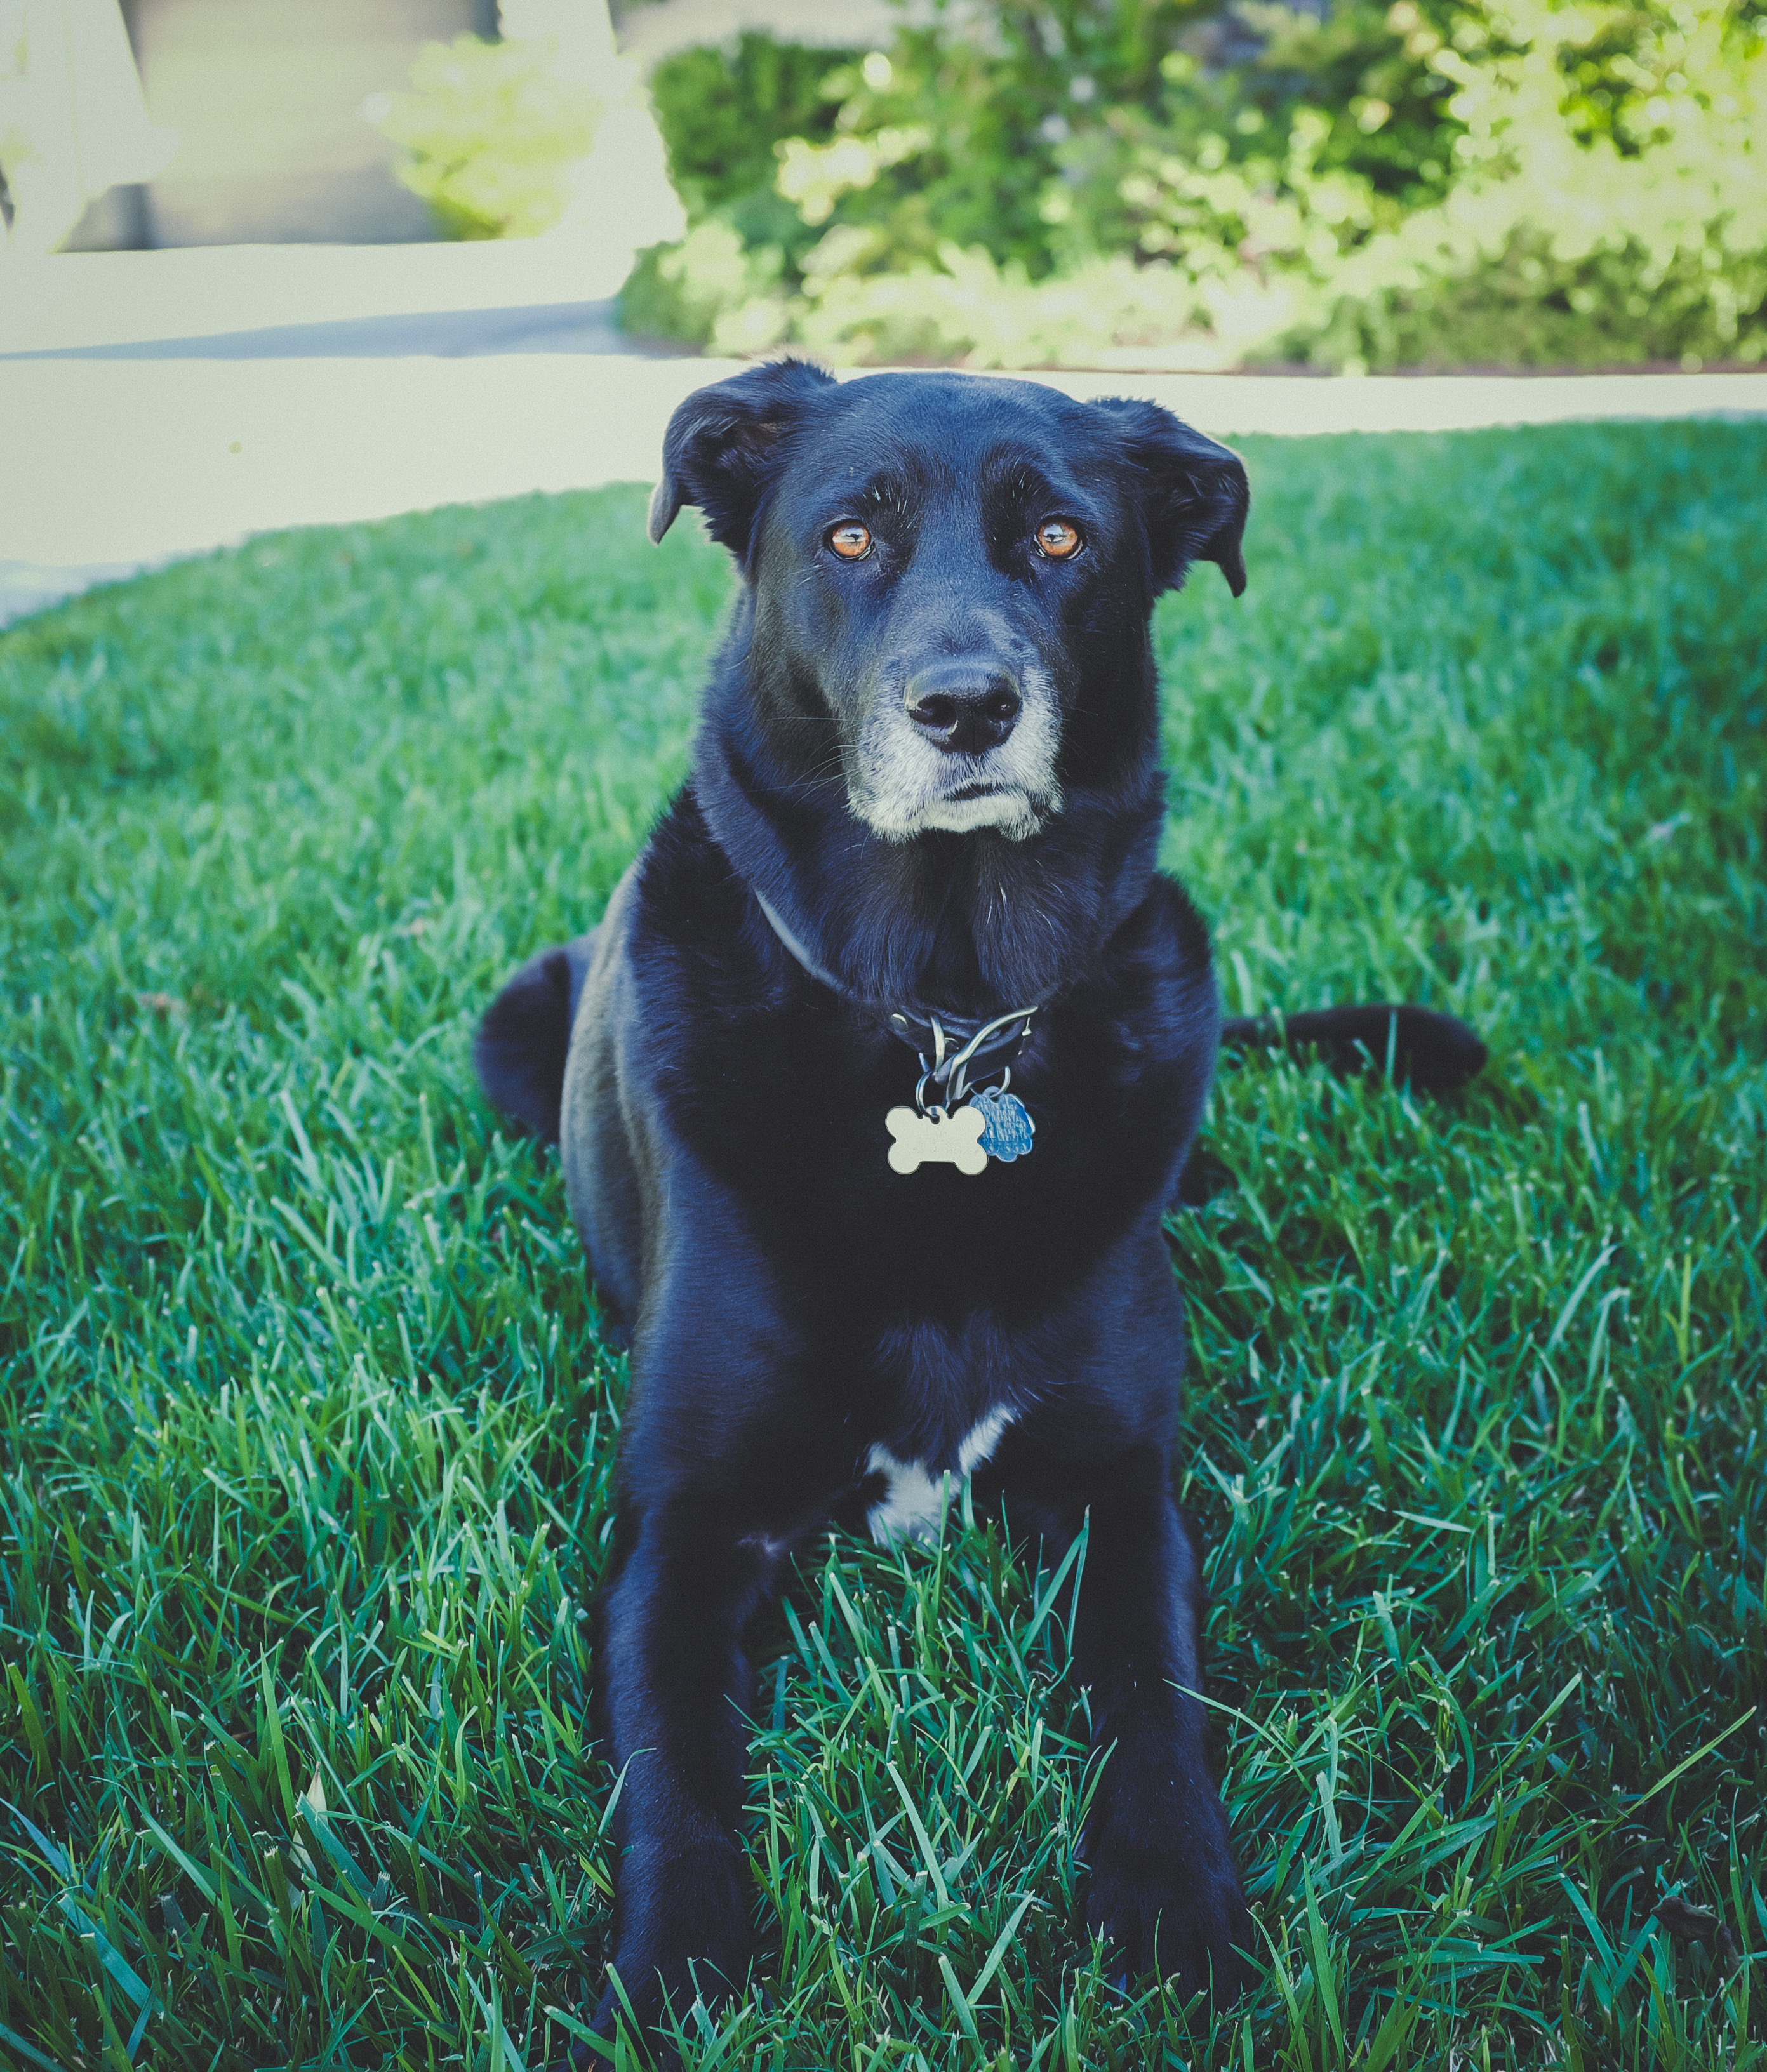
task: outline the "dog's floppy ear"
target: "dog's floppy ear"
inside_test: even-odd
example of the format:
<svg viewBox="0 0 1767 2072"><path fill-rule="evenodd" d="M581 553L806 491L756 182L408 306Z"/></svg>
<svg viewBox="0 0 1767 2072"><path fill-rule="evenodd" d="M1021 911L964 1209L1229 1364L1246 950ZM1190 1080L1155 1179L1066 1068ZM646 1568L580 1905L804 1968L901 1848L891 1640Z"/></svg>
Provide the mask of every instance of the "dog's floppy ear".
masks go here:
<svg viewBox="0 0 1767 2072"><path fill-rule="evenodd" d="M676 409L665 437L663 472L650 504L647 529L652 543L659 543L686 503L700 507L712 536L743 561L747 557L753 522L761 496L782 465L791 435L822 392L834 385L834 377L813 364L788 359L760 366L693 393Z"/></svg>
<svg viewBox="0 0 1767 2072"><path fill-rule="evenodd" d="M1115 419L1129 459L1143 473L1143 502L1157 590L1179 586L1189 564L1198 559L1213 561L1221 568L1235 598L1247 586L1241 544L1249 506L1249 486L1243 463L1233 452L1192 430L1159 405L1135 399L1106 399L1094 405Z"/></svg>

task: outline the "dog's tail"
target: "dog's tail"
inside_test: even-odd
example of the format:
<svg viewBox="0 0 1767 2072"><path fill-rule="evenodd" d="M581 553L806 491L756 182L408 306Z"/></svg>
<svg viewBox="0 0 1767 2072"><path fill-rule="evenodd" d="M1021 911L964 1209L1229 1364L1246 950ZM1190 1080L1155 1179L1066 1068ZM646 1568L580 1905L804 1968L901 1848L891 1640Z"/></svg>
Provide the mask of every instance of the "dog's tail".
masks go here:
<svg viewBox="0 0 1767 2072"><path fill-rule="evenodd" d="M593 931L566 945L542 952L528 961L496 996L480 1021L474 1044L474 1063L481 1089L490 1103L546 1144L557 1144L571 1029L594 939Z"/></svg>
<svg viewBox="0 0 1767 2072"><path fill-rule="evenodd" d="M1316 1051L1341 1077L1372 1069L1433 1096L1456 1092L1485 1066L1487 1048L1472 1028L1453 1016L1413 1005L1368 1004L1304 1012L1284 1017L1234 1018L1223 1021L1221 1041L1223 1050L1278 1049L1299 1058Z"/></svg>

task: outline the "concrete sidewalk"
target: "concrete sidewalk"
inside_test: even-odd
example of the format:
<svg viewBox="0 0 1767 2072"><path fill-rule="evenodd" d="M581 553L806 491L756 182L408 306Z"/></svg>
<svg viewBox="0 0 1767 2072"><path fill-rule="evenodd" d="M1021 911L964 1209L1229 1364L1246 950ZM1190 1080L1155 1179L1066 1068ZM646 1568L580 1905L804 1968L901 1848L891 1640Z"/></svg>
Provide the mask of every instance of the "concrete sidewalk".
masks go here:
<svg viewBox="0 0 1767 2072"><path fill-rule="evenodd" d="M393 246L254 246L64 255L0 267L0 479L16 492L0 502L0 623L146 566L286 524L394 512L476 495L477 471L448 472L457 415L484 405L422 378L435 360L612 353L644 361L616 326L614 298L634 259L630 241L612 226L536 240ZM397 399L387 438L377 437L387 389ZM391 376L376 363L414 361L414 377Z"/></svg>
<svg viewBox="0 0 1767 2072"><path fill-rule="evenodd" d="M0 622L118 574L281 527L374 519L443 504L652 479L672 409L691 389L739 370L739 363L636 353L609 323L607 278L579 255L573 272L537 240L528 245L406 247L408 257L284 247L246 261L212 253L122 254L38 262L44 268L86 265L85 276L50 277L58 294L0 314ZM1063 373L1037 376L1073 395L1144 394L1215 435L1445 430L1559 421L1767 414L1767 374L1334 378Z"/></svg>

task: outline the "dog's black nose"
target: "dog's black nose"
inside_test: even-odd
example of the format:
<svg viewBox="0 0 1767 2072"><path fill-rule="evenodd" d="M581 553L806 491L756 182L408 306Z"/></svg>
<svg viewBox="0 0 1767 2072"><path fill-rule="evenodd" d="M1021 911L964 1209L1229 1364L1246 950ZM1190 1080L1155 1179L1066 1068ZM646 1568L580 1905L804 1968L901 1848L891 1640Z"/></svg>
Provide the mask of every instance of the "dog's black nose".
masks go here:
<svg viewBox="0 0 1767 2072"><path fill-rule="evenodd" d="M970 661L939 663L917 672L908 684L905 701L909 716L940 748L953 753L978 754L1001 744L1011 732L1022 705L1014 679L997 667Z"/></svg>

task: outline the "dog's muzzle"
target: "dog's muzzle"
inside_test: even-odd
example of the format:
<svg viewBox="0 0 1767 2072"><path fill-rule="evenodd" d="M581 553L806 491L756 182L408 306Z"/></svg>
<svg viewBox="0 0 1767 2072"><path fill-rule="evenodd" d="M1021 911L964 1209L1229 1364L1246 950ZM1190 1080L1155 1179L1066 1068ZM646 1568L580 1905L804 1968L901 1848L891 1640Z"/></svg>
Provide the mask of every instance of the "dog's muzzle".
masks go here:
<svg viewBox="0 0 1767 2072"><path fill-rule="evenodd" d="M1061 804L1054 767L1060 729L1056 699L1047 674L1035 666L1015 668L995 656L939 658L910 670L898 692L879 694L847 759L848 800L855 815L887 841L902 841L929 832L965 833L989 828L1017 841L1035 833Z"/></svg>

